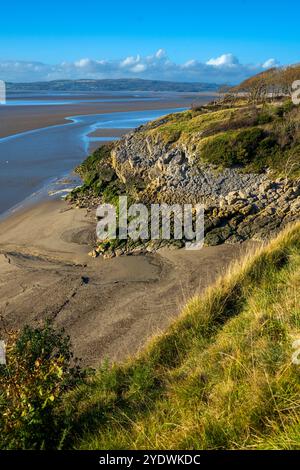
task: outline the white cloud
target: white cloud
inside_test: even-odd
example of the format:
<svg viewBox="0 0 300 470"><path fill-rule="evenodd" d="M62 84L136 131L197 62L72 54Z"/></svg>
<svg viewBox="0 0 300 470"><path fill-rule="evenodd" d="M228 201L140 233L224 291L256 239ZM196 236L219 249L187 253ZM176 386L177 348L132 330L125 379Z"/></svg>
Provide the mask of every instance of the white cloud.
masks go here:
<svg viewBox="0 0 300 470"><path fill-rule="evenodd" d="M278 61L275 60L277 59L271 58L269 59L262 64L262 68L265 69L276 67L280 66L279 65Z"/></svg>
<svg viewBox="0 0 300 470"><path fill-rule="evenodd" d="M139 63L140 59L140 57L138 54L136 57L132 56L130 56L126 58L122 61L121 60L120 66L125 68L127 67L134 66L134 65Z"/></svg>
<svg viewBox="0 0 300 470"><path fill-rule="evenodd" d="M185 62L182 66L184 68L188 68L186 69L196 67L198 63L195 59L191 59L193 60L189 60Z"/></svg>
<svg viewBox="0 0 300 470"><path fill-rule="evenodd" d="M194 58L190 59L183 63L176 63L170 60L164 49L159 49L154 54L146 56L129 56L119 60L96 60L89 58L82 58L74 62L64 62L54 65L45 64L40 62L12 61L0 61L0 79L7 81L33 81L63 79L71 79L132 78L137 77L142 78L181 81L191 81L225 83L236 83L250 76L267 68L277 66L278 62L274 59L269 59L261 64L241 64L238 58L230 53L223 54L218 57L209 59L205 62L201 62Z"/></svg>
<svg viewBox="0 0 300 470"><path fill-rule="evenodd" d="M167 57L166 51L164 49L160 49L155 53L155 57L159 59L163 59L163 58Z"/></svg>
<svg viewBox="0 0 300 470"><path fill-rule="evenodd" d="M224 54L216 58L209 59L206 63L206 65L209 65L219 67L235 67L239 65L239 61L233 54L227 53L229 54Z"/></svg>
<svg viewBox="0 0 300 470"><path fill-rule="evenodd" d="M80 59L80 60L75 62L75 66L84 68L85 67L89 65L91 61L89 60L91 59L86 58L84 59Z"/></svg>
<svg viewBox="0 0 300 470"><path fill-rule="evenodd" d="M137 64L133 67L130 69L133 73L139 73L144 72L147 68L145 64L138 63L140 64Z"/></svg>

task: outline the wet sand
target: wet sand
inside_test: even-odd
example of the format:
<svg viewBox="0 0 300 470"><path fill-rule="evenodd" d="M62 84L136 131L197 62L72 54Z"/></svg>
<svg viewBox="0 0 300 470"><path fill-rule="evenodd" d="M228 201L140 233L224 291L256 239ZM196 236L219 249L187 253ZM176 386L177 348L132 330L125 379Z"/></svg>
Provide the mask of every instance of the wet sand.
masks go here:
<svg viewBox="0 0 300 470"><path fill-rule="evenodd" d="M127 133L131 132L134 129L130 128L114 128L112 129L98 129L93 132L89 134L89 137L108 137L106 138L115 137L121 137Z"/></svg>
<svg viewBox="0 0 300 470"><path fill-rule="evenodd" d="M103 114L117 112L148 110L182 107L190 107L194 101L201 102L208 102L210 98L206 95L195 94L195 96L184 95L169 99L163 98L158 98L151 101L144 100L139 101L101 102L81 103L49 106L45 105L21 106L16 107L12 106L0 106L0 138L26 131L34 129L38 129L54 125L66 123L65 118L70 116L94 114Z"/></svg>
<svg viewBox="0 0 300 470"><path fill-rule="evenodd" d="M48 318L52 319L55 326L64 328L71 337L75 354L83 359L83 365L97 366L106 358L119 361L137 352L151 336L165 329L191 296L201 292L228 268L229 264L251 248L250 244L235 246L226 245L206 248L197 252L163 250L156 254L122 257L107 260L90 258L88 254L95 240L95 216L84 209L72 209L63 201L51 200L34 205L14 214L0 222L0 312L8 329L18 329L26 324L40 325ZM126 102L90 103L44 106L0 107L0 137L28 130L64 123L67 116L168 108L187 107L196 99L182 95L177 101L167 100ZM78 124L63 129L64 133L60 136L61 129L50 129L45 133L55 137L47 140L59 148L54 148L56 159L65 158L67 137L74 143L73 130ZM108 139L122 135L129 129L124 127L116 129L99 129L90 133L91 137ZM26 179L25 148L21 141L22 173L16 189ZM75 141L77 148L72 150L68 165L74 166L73 159L79 158L79 145ZM35 145L45 151L45 147L37 132L34 139ZM3 169L12 162L16 167L21 163L8 158L2 168L3 178L7 178ZM41 161L36 161L35 168L42 172ZM46 161L56 165L55 159L50 158ZM206 103L208 99L206 94L202 99ZM39 155L35 150L32 158ZM64 150L60 155L60 144Z"/></svg>
<svg viewBox="0 0 300 470"><path fill-rule="evenodd" d="M0 215L35 194L45 193L45 189L56 179L69 175L78 164L83 161L92 150L98 147L105 141L113 139L112 135L108 137L88 137L97 129L101 129L113 134L114 129L134 128L148 121L172 112L177 112L180 108L161 108L154 110L148 110L113 113L92 114L71 117L62 125L50 126L46 128L34 130L0 139ZM49 113L53 106L49 105ZM14 110L18 113L18 106Z"/></svg>
<svg viewBox="0 0 300 470"><path fill-rule="evenodd" d="M64 201L49 201L34 206L5 220L0 223L0 311L8 328L19 328L26 324L38 325L50 317L56 327L63 327L71 337L75 354L83 358L83 365L98 366L106 357L110 360L122 360L138 351L152 335L165 329L191 296L202 291L227 269L229 264L252 247L248 244L237 246L225 245L205 248L197 252L190 252L183 250L165 250L155 254L114 258L110 260L94 259L87 255L93 242L95 229L95 216L84 209L71 209Z"/></svg>
<svg viewBox="0 0 300 470"><path fill-rule="evenodd" d="M112 142L117 139L115 138L120 138L129 132L130 132L134 129L131 128L114 128L110 129L98 129L88 135L89 138L91 138L89 145L89 153L91 153L96 150L100 146L98 145L102 145L106 143ZM101 140L101 142L98 141L99 137Z"/></svg>

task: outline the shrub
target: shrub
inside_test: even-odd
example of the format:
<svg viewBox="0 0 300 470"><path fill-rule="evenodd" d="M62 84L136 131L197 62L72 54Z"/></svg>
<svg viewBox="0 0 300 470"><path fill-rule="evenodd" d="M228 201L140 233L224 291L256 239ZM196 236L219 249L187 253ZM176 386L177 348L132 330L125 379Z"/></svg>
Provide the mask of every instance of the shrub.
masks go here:
<svg viewBox="0 0 300 470"><path fill-rule="evenodd" d="M89 156L76 168L76 172L83 178L92 179L97 176L99 172L103 167L103 163L108 160L109 160L112 147L112 144L106 144L101 146L97 149Z"/></svg>
<svg viewBox="0 0 300 470"><path fill-rule="evenodd" d="M293 102L290 100L286 100L282 105L277 107L276 110L276 114L278 117L282 117L286 114L293 110L295 106Z"/></svg>
<svg viewBox="0 0 300 470"><path fill-rule="evenodd" d="M79 201L87 195L92 196L100 197L105 190L111 185L115 184L118 179L114 169L113 168L111 162L111 154L112 144L105 144L96 150L89 156L76 168L76 172L79 174L83 181L83 185L72 190L67 197L68 200L72 202Z"/></svg>
<svg viewBox="0 0 300 470"><path fill-rule="evenodd" d="M243 130L237 133L228 133L217 136L205 144L202 150L202 158L205 160L220 166L229 166L242 164L243 165L250 163L255 158L257 149L260 143L265 137L265 132L259 128L250 128L252 129Z"/></svg>
<svg viewBox="0 0 300 470"><path fill-rule="evenodd" d="M267 112L263 112L259 113L256 119L255 125L263 125L269 123L273 121L273 119L272 115Z"/></svg>
<svg viewBox="0 0 300 470"><path fill-rule="evenodd" d="M79 366L70 349L70 339L64 335L63 331L56 332L48 322L44 327L34 329L28 326L20 333L12 333L8 335L6 350L6 365L0 365L0 403L1 415L0 419L1 433L0 449L42 449L59 447L66 431L66 426L64 422L63 413L58 411L63 392L75 385L82 376Z"/></svg>

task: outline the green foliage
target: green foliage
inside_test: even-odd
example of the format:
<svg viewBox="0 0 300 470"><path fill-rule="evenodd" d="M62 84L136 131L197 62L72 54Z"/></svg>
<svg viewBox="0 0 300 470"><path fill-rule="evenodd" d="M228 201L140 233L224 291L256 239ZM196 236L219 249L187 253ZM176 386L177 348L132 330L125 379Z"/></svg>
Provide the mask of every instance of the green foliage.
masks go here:
<svg viewBox="0 0 300 470"><path fill-rule="evenodd" d="M192 110L168 115L162 120L147 124L140 130L143 134L155 136L159 133L159 137L163 140L166 145L170 145L193 136L196 133L203 132L217 123L225 121L229 119L234 109L209 110L204 108L198 111Z"/></svg>
<svg viewBox="0 0 300 470"><path fill-rule="evenodd" d="M118 200L119 196L125 193L125 185L120 182L122 181L118 180L115 180L106 185L105 189L103 189L102 194L102 199L104 203L108 203L112 204L115 206L119 205L118 204Z"/></svg>
<svg viewBox="0 0 300 470"><path fill-rule="evenodd" d="M70 341L63 331L55 331L48 322L44 328L34 328L26 326L21 333L12 333L8 335L6 354L7 365L0 365L0 400L1 416L0 420L1 432L0 449L41 449L57 447L63 439L66 431L62 413L57 412L61 402L63 392L73 387L81 378L82 374L76 360L74 360L70 348Z"/></svg>
<svg viewBox="0 0 300 470"><path fill-rule="evenodd" d="M83 180L83 184L79 187L75 188L68 197L71 202L79 201L87 195L91 197L96 196L102 199L103 202L112 204L117 207L118 197L125 194L130 197L133 197L134 193L144 187L144 182L136 179L136 178L131 181L129 179L125 184L119 179L113 167L111 156L112 144L105 144L95 151L80 165L76 169L77 172Z"/></svg>
<svg viewBox="0 0 300 470"><path fill-rule="evenodd" d="M259 128L253 128L251 129L243 130L237 133L229 133L218 135L214 138L208 140L208 141L203 147L201 157L203 160L218 165L223 166L244 165L249 163L255 159L258 148L266 136L263 130Z"/></svg>
<svg viewBox="0 0 300 470"><path fill-rule="evenodd" d="M283 117L294 109L295 109L296 105L290 99L288 100L287 100L281 105L277 108L276 109L276 115L280 117Z"/></svg>
<svg viewBox="0 0 300 470"><path fill-rule="evenodd" d="M273 118L271 114L267 112L260 112L257 117L255 121L255 124L258 125L263 125L272 122Z"/></svg>
<svg viewBox="0 0 300 470"><path fill-rule="evenodd" d="M103 145L96 150L89 156L85 159L83 163L79 165L76 169L77 173L84 178L90 179L91 180L98 175L102 168L104 162L110 157L110 153L112 146L111 144Z"/></svg>
<svg viewBox="0 0 300 470"><path fill-rule="evenodd" d="M72 201L80 200L81 197L87 194L94 196L100 196L107 187L110 192L109 186L114 184L118 179L111 164L111 154L112 144L105 144L99 148L86 158L83 163L76 168L76 172L80 175L83 180L83 185L73 190L67 198Z"/></svg>

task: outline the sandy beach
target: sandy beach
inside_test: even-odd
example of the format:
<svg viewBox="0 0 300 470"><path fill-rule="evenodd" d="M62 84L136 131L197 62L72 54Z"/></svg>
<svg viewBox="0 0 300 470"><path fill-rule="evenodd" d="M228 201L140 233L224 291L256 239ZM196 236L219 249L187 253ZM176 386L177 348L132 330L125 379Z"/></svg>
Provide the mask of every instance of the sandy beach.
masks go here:
<svg viewBox="0 0 300 470"><path fill-rule="evenodd" d="M89 134L89 137L104 137L109 139L111 137L121 137L127 133L131 132L133 130L129 128L122 128L116 129L118 128L114 128L112 129L98 129L93 132Z"/></svg>
<svg viewBox="0 0 300 470"><path fill-rule="evenodd" d="M202 291L227 269L230 263L252 248L252 243L238 246L225 245L205 248L196 253L183 250L165 250L155 254L121 257L106 260L88 257L94 239L95 225L94 214L83 209L71 209L65 201L48 201L28 208L0 222L0 311L7 329L18 329L26 324L39 325L49 318L53 320L55 326L64 328L71 337L75 354L83 359L83 365L98 366L106 357L110 360L122 360L138 351L152 335L165 329L191 296Z"/></svg>

